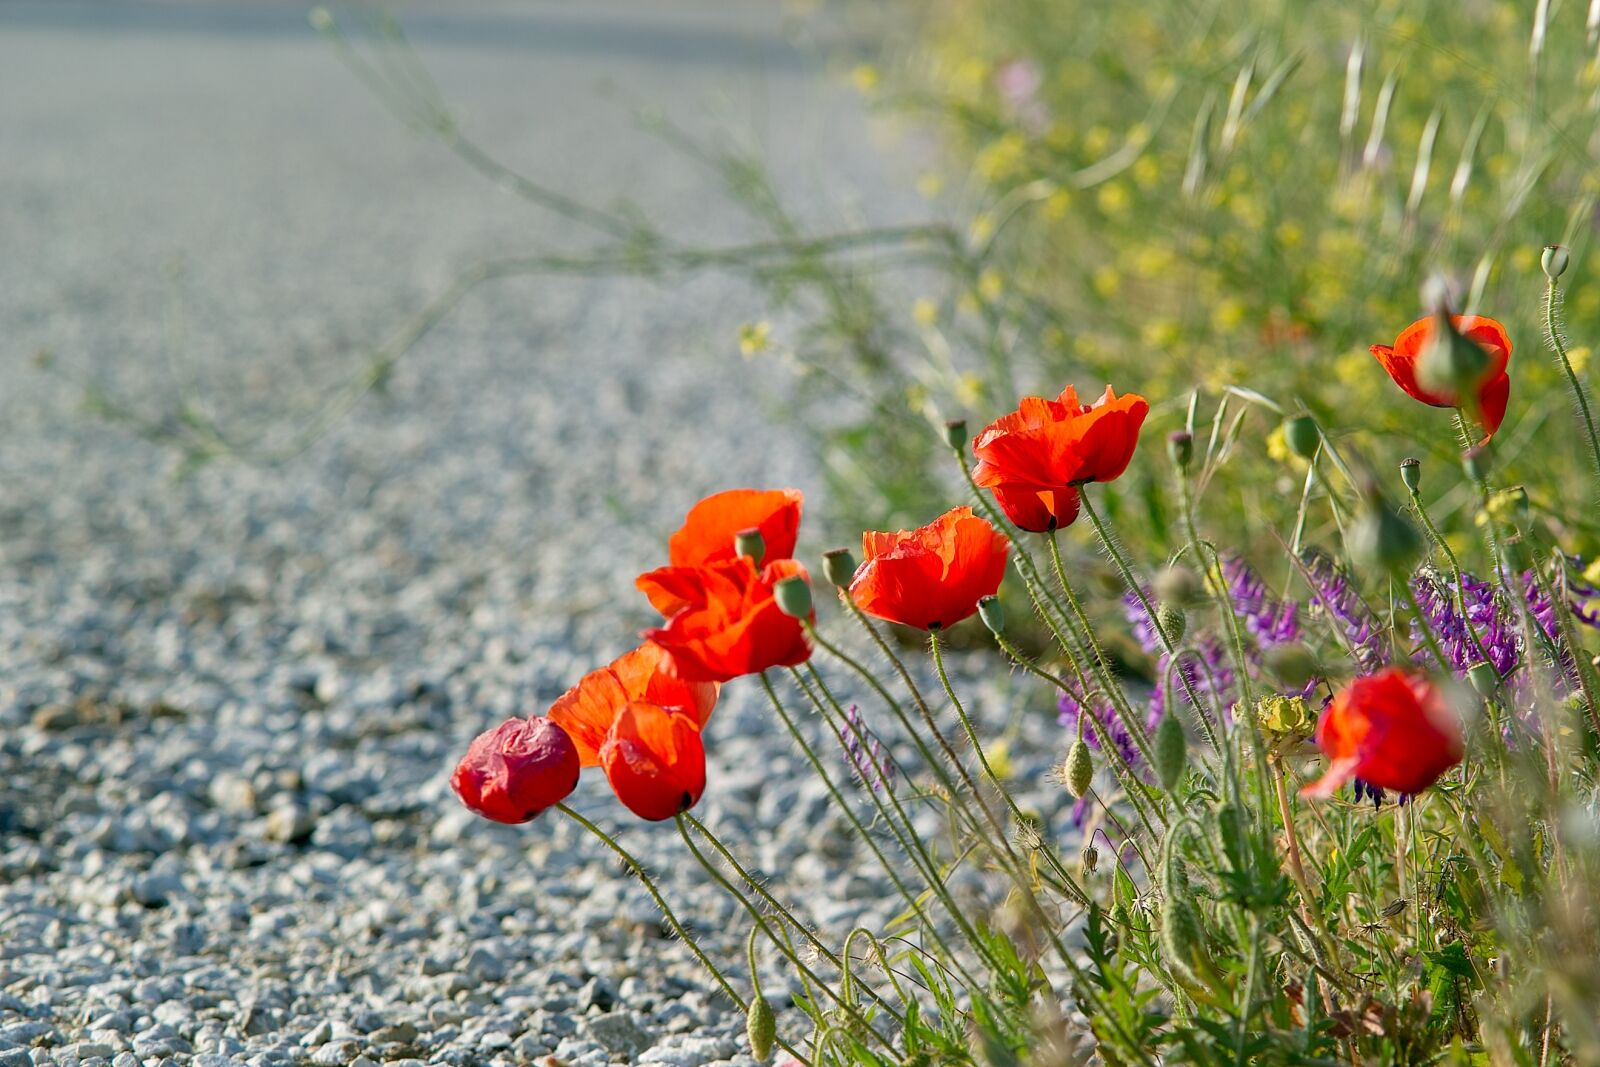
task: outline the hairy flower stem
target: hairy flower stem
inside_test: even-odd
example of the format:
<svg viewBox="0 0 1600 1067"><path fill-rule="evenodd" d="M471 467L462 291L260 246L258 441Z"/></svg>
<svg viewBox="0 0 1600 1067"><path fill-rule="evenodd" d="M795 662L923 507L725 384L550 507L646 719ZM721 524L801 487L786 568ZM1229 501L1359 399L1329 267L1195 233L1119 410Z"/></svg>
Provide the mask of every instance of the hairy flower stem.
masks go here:
<svg viewBox="0 0 1600 1067"><path fill-rule="evenodd" d="M673 931L711 975L732 1003L742 1012L748 1012L748 1004L735 990L729 981L682 924L640 862L610 835L565 803L558 803L555 807L596 837L621 859L644 886ZM808 1065L812 1062L781 1038L776 1043L800 1063Z"/></svg>
<svg viewBox="0 0 1600 1067"><path fill-rule="evenodd" d="M745 908L762 934L814 985L824 991L863 1033L870 1034L884 1049L893 1050L890 1040L874 1029L858 1009L818 975L799 957L769 924L768 916L734 885L698 847L688 832L684 814L680 813L675 820L678 831L692 855L725 892ZM809 931L784 909L781 916L809 936ZM749 948L753 988L757 983L754 961L754 942L753 938ZM867 994L889 1012L891 1007L869 987L865 987ZM819 949L835 966L839 965L838 957L829 953L813 938ZM715 841L714 836L700 823L696 828L709 841ZM717 843L718 850L725 858L729 853Z"/></svg>
<svg viewBox="0 0 1600 1067"><path fill-rule="evenodd" d="M1578 413L1586 431L1596 478L1600 480L1600 436L1597 432L1586 391L1572 365L1557 321L1560 298L1560 291L1557 283L1553 278L1549 283L1545 304L1545 320L1548 340L1567 379Z"/></svg>
<svg viewBox="0 0 1600 1067"><path fill-rule="evenodd" d="M1007 805L1017 825L1023 825L1026 818L988 760L974 726L955 690L945 667L939 639L939 631L936 627L929 630L931 653L936 672L985 774ZM1083 906L1089 905L1090 897L1070 874L1054 853L1053 849L1041 847L1039 850L1067 887L1075 902Z"/></svg>

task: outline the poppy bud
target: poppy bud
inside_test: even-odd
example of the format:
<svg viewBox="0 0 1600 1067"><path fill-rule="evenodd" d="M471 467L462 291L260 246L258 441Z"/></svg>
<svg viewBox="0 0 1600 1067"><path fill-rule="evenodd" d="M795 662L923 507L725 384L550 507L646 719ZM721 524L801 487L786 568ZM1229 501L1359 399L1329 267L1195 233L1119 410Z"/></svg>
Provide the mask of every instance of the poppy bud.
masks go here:
<svg viewBox="0 0 1600 1067"><path fill-rule="evenodd" d="M752 527L747 529L741 530L735 535L735 551L738 556L749 557L757 567L761 566L765 553L765 543L764 538L759 528Z"/></svg>
<svg viewBox="0 0 1600 1067"><path fill-rule="evenodd" d="M955 452L960 452L964 449L968 439L968 431L966 421L961 419L947 421L944 425L944 435L947 443Z"/></svg>
<svg viewBox="0 0 1600 1067"><path fill-rule="evenodd" d="M799 575L794 575L778 581L773 588L774 598L779 609L785 615L799 619L809 618L812 613L812 598L809 584L805 578Z"/></svg>
<svg viewBox="0 0 1600 1067"><path fill-rule="evenodd" d="M1175 644L1181 641L1186 631L1186 617L1182 609L1170 604L1164 603L1157 608L1157 617L1161 628L1168 640Z"/></svg>
<svg viewBox="0 0 1600 1067"><path fill-rule="evenodd" d="M1286 420L1283 425L1285 441L1292 452L1302 459L1310 460L1316 453L1321 441L1321 431L1312 415L1302 413Z"/></svg>
<svg viewBox="0 0 1600 1067"><path fill-rule="evenodd" d="M1182 566L1172 566L1166 568L1157 575L1153 583L1153 590L1159 602L1183 609L1193 607L1201 601L1204 591L1200 578L1193 570Z"/></svg>
<svg viewBox="0 0 1600 1067"><path fill-rule="evenodd" d="M1493 698L1500 685L1500 676L1494 667L1486 662L1478 662L1469 667L1467 673L1467 680L1478 695L1486 700Z"/></svg>
<svg viewBox="0 0 1600 1067"><path fill-rule="evenodd" d="M1476 396L1479 387L1492 370L1490 354L1477 343L1461 334L1447 310L1442 309L1433 316L1429 340L1419 356L1416 371L1416 381L1425 389L1438 394L1465 398Z"/></svg>
<svg viewBox="0 0 1600 1067"><path fill-rule="evenodd" d="M978 600L977 604L980 617L987 628L997 637L1002 636L1005 630L1005 620L1003 607L997 596L989 595Z"/></svg>
<svg viewBox="0 0 1600 1067"><path fill-rule="evenodd" d="M775 1016L772 1008L765 995L757 994L750 1001L747 1017L747 1025L746 1029L753 1057L759 1061L764 1061L771 1055L776 1035Z"/></svg>
<svg viewBox="0 0 1600 1067"><path fill-rule="evenodd" d="M1482 481L1486 480L1491 469L1493 456L1489 443L1485 442L1474 446L1465 451L1462 456L1463 468L1468 477L1474 481Z"/></svg>
<svg viewBox="0 0 1600 1067"><path fill-rule="evenodd" d="M1175 715L1169 712L1163 716L1156 729L1153 745L1153 763L1162 786L1169 791L1175 788L1181 779L1185 770L1187 741L1181 724Z"/></svg>
<svg viewBox="0 0 1600 1067"><path fill-rule="evenodd" d="M1381 573L1398 576L1406 575L1422 551L1421 538L1408 521L1380 494L1374 491L1369 493L1365 505L1350 534L1349 545L1352 557L1363 567Z"/></svg>
<svg viewBox="0 0 1600 1067"><path fill-rule="evenodd" d="M1170 967L1191 984L1199 984L1201 970L1209 967L1209 959L1206 952L1203 930L1198 912L1191 901L1183 897L1171 897L1163 902L1160 937L1163 956Z"/></svg>
<svg viewBox="0 0 1600 1067"><path fill-rule="evenodd" d="M1192 463L1194 450L1193 435L1186 430L1170 432L1167 441L1168 454L1175 467L1182 473L1187 473Z"/></svg>
<svg viewBox="0 0 1600 1067"><path fill-rule="evenodd" d="M1301 689L1317 674L1317 665L1314 657L1303 644L1281 644L1272 646L1263 652L1263 658L1266 668L1289 689Z"/></svg>
<svg viewBox="0 0 1600 1067"><path fill-rule="evenodd" d="M1570 257L1566 249L1559 245L1549 245L1544 248L1541 258L1541 268L1552 283L1559 279L1566 270L1570 261Z"/></svg>
<svg viewBox="0 0 1600 1067"><path fill-rule="evenodd" d="M1063 769L1063 779L1069 792L1077 799L1086 796L1091 786L1094 772L1092 757L1087 743L1081 739L1073 742L1069 750Z"/></svg>
<svg viewBox="0 0 1600 1067"><path fill-rule="evenodd" d="M828 581L838 588L848 588L854 576L857 566L856 561L848 548L837 548L824 553L823 558L823 572Z"/></svg>
<svg viewBox="0 0 1600 1067"><path fill-rule="evenodd" d="M1401 461L1399 467L1402 480L1409 493L1416 494L1419 490L1421 461L1414 457L1409 457Z"/></svg>

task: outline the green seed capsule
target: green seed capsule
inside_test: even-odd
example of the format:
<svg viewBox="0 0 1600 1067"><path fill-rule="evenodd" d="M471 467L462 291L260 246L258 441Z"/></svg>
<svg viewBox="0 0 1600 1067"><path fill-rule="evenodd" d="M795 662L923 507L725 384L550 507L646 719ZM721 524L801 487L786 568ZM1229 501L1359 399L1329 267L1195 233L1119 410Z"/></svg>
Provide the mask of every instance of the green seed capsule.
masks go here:
<svg viewBox="0 0 1600 1067"><path fill-rule="evenodd" d="M747 1035L750 1043L752 1054L757 1061L765 1061L771 1054L775 1043L776 1033L775 1016L771 1005L764 996L758 994L751 1000L747 1016Z"/></svg>
<svg viewBox="0 0 1600 1067"><path fill-rule="evenodd" d="M1300 458L1309 460L1315 455L1321 442L1321 432L1314 418L1307 413L1288 418L1283 425L1285 440L1291 451Z"/></svg>
<svg viewBox="0 0 1600 1067"><path fill-rule="evenodd" d="M758 528L749 528L738 532L735 536L735 551L738 556L749 557L757 567L761 566L765 553L765 544L763 535Z"/></svg>
<svg viewBox="0 0 1600 1067"><path fill-rule="evenodd" d="M808 618L812 613L812 601L809 583L802 577L796 575L779 581L774 587L774 598L781 612L793 618Z"/></svg>
<svg viewBox="0 0 1600 1067"><path fill-rule="evenodd" d="M1544 248L1541 258L1541 268L1549 280L1553 282L1560 278L1569 265L1570 257L1566 249L1559 245L1551 245Z"/></svg>
<svg viewBox="0 0 1600 1067"><path fill-rule="evenodd" d="M1068 791L1076 798L1083 798L1091 788L1094 771L1093 760L1087 743L1082 740L1075 740L1070 748L1065 763L1064 778Z"/></svg>
<svg viewBox="0 0 1600 1067"><path fill-rule="evenodd" d="M830 583L839 588L848 588L858 566L850 550L846 548L837 548L823 554L823 567L824 575Z"/></svg>
<svg viewBox="0 0 1600 1067"><path fill-rule="evenodd" d="M977 604L980 617L987 628L996 636L1002 636L1005 631L1005 617L1002 605L998 597L990 594L980 599Z"/></svg>
<svg viewBox="0 0 1600 1067"><path fill-rule="evenodd" d="M944 424L944 434L947 443L952 450L959 452L963 450L968 439L968 432L966 420L950 420Z"/></svg>

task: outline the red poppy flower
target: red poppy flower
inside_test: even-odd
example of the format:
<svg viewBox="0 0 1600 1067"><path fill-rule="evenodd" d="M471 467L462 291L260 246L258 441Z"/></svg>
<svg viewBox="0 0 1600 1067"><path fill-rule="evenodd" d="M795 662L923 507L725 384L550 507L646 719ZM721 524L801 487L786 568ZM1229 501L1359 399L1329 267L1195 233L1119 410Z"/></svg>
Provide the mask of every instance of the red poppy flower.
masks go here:
<svg viewBox="0 0 1600 1067"><path fill-rule="evenodd" d="M793 558L804 498L798 490L776 490L732 489L709 495L689 510L683 524L669 539L669 561L674 566L699 566L735 558L735 537L746 529L759 529L765 544L764 562Z"/></svg>
<svg viewBox="0 0 1600 1067"><path fill-rule="evenodd" d="M849 593L863 611L878 618L926 630L935 626L947 627L975 613L978 599L995 593L1004 576L1009 545L988 521L975 516L970 507L956 507L916 530L892 532L867 532L863 534L863 560L852 580Z"/></svg>
<svg viewBox="0 0 1600 1067"><path fill-rule="evenodd" d="M703 727L716 703L720 687L714 682L685 681L675 673L671 657L660 647L647 642L604 667L590 672L552 704L546 715L569 734L584 767L599 766L599 751L625 705L641 700L688 716L698 729Z"/></svg>
<svg viewBox="0 0 1600 1067"><path fill-rule="evenodd" d="M617 797L633 813L651 822L668 819L693 806L701 798L706 782L705 756L698 725L687 715L646 702L633 702L623 707L599 751L599 760Z"/></svg>
<svg viewBox="0 0 1600 1067"><path fill-rule="evenodd" d="M641 575L635 583L656 603L669 602L676 607L662 628L646 631L644 636L670 653L678 676L689 681L720 682L773 667L798 665L808 659L812 650L800 620L786 615L776 604L773 586L792 576L807 577L804 566L791 559L777 560L758 570L747 556L701 567L666 567Z"/></svg>
<svg viewBox="0 0 1600 1067"><path fill-rule="evenodd" d="M1492 436L1502 423L1508 400L1510 383L1507 370L1512 344L1502 324L1493 319L1480 316L1452 316L1451 321L1462 335L1478 344L1490 357L1490 367L1476 398L1477 413L1486 431L1485 439ZM1422 388L1417 382L1417 367L1432 338L1433 320L1431 316L1416 321L1400 333L1393 346L1373 345L1369 349L1394 382L1409 396L1432 407L1461 408L1461 398L1451 394L1435 392Z"/></svg>
<svg viewBox="0 0 1600 1067"><path fill-rule="evenodd" d="M1056 400L1024 397L1017 410L988 425L973 442L977 462L973 472L975 483L993 491L997 503L1012 521L1025 531L1040 532L1067 526L1078 516L1078 485L1115 480L1126 470L1137 444L1140 429L1149 409L1148 401L1135 393L1117 397L1109 385L1101 399L1086 407L1081 404L1073 387L1067 386Z"/></svg>
<svg viewBox="0 0 1600 1067"><path fill-rule="evenodd" d="M580 772L579 756L571 738L559 725L544 718L510 719L474 739L452 776L451 786L469 809L494 821L512 824L526 822L567 797L576 786Z"/></svg>
<svg viewBox="0 0 1600 1067"><path fill-rule="evenodd" d="M1428 787L1464 757L1460 723L1437 690L1426 678L1393 666L1373 675L1358 678L1335 696L1318 719L1315 741L1330 761L1321 779L1301 790L1306 796L1328 797L1353 777L1377 787L1412 795Z"/></svg>

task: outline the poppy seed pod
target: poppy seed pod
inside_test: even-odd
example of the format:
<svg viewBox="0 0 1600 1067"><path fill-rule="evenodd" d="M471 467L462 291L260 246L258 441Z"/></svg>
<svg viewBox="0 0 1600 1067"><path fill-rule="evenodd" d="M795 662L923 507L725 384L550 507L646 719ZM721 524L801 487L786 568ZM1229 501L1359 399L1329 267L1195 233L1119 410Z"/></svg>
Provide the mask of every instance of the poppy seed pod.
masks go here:
<svg viewBox="0 0 1600 1067"><path fill-rule="evenodd" d="M1494 667L1488 663L1481 661L1470 666L1467 671L1467 680L1477 694L1485 700L1491 699L1497 691L1500 685L1500 676Z"/></svg>
<svg viewBox="0 0 1600 1067"><path fill-rule="evenodd" d="M1409 457L1401 461L1399 468L1402 481L1409 493L1416 494L1419 490L1421 461L1414 457Z"/></svg>
<svg viewBox="0 0 1600 1067"><path fill-rule="evenodd" d="M1186 764L1187 741L1181 724L1170 710L1158 723L1153 742L1153 761L1157 776L1163 787L1169 791L1175 788L1182 778Z"/></svg>
<svg viewBox="0 0 1600 1067"><path fill-rule="evenodd" d="M739 531L735 536L735 551L737 555L750 558L752 562L758 566L762 564L765 553L765 541L760 529L753 527Z"/></svg>
<svg viewBox="0 0 1600 1067"><path fill-rule="evenodd" d="M1168 435L1167 444L1169 458L1180 473L1187 473L1193 461L1194 449L1193 435L1187 430L1173 431Z"/></svg>
<svg viewBox="0 0 1600 1067"><path fill-rule="evenodd" d="M1003 607L997 595L990 595L979 599L977 606L980 617L986 627L997 637L1003 636L1005 629L1005 617Z"/></svg>
<svg viewBox="0 0 1600 1067"><path fill-rule="evenodd" d="M945 421L944 428L944 438L951 449L957 452L963 451L968 440L968 430L966 421L962 419Z"/></svg>
<svg viewBox="0 0 1600 1067"><path fill-rule="evenodd" d="M827 580L837 588L848 588L858 565L849 548L836 548L823 553L823 572Z"/></svg>
<svg viewBox="0 0 1600 1067"><path fill-rule="evenodd" d="M1365 504L1350 534L1349 546L1352 557L1363 567L1375 572L1396 576L1405 576L1422 552L1421 538L1412 525L1378 492L1368 493Z"/></svg>
<svg viewBox="0 0 1600 1067"><path fill-rule="evenodd" d="M1310 414L1302 413L1286 420L1283 425L1285 441L1292 452L1302 459L1309 460L1315 455L1321 442L1321 431L1315 419Z"/></svg>
<svg viewBox="0 0 1600 1067"><path fill-rule="evenodd" d="M773 588L774 597L780 611L792 618L801 619L810 617L812 613L812 599L809 583L803 576L795 575L779 580Z"/></svg>
<svg viewBox="0 0 1600 1067"><path fill-rule="evenodd" d="M1570 261L1570 257L1566 249L1559 245L1549 245L1544 248L1541 258L1541 268L1551 282L1558 280L1566 270Z"/></svg>
<svg viewBox="0 0 1600 1067"><path fill-rule="evenodd" d="M766 997L759 993L750 1000L746 1030L753 1057L759 1061L765 1061L771 1054L776 1038L775 1016L772 1007Z"/></svg>
<svg viewBox="0 0 1600 1067"><path fill-rule="evenodd" d="M1086 742L1080 739L1073 742L1069 749L1063 769L1063 779L1069 792L1076 798L1081 798L1087 795L1091 787L1094 771L1093 762L1089 747Z"/></svg>

